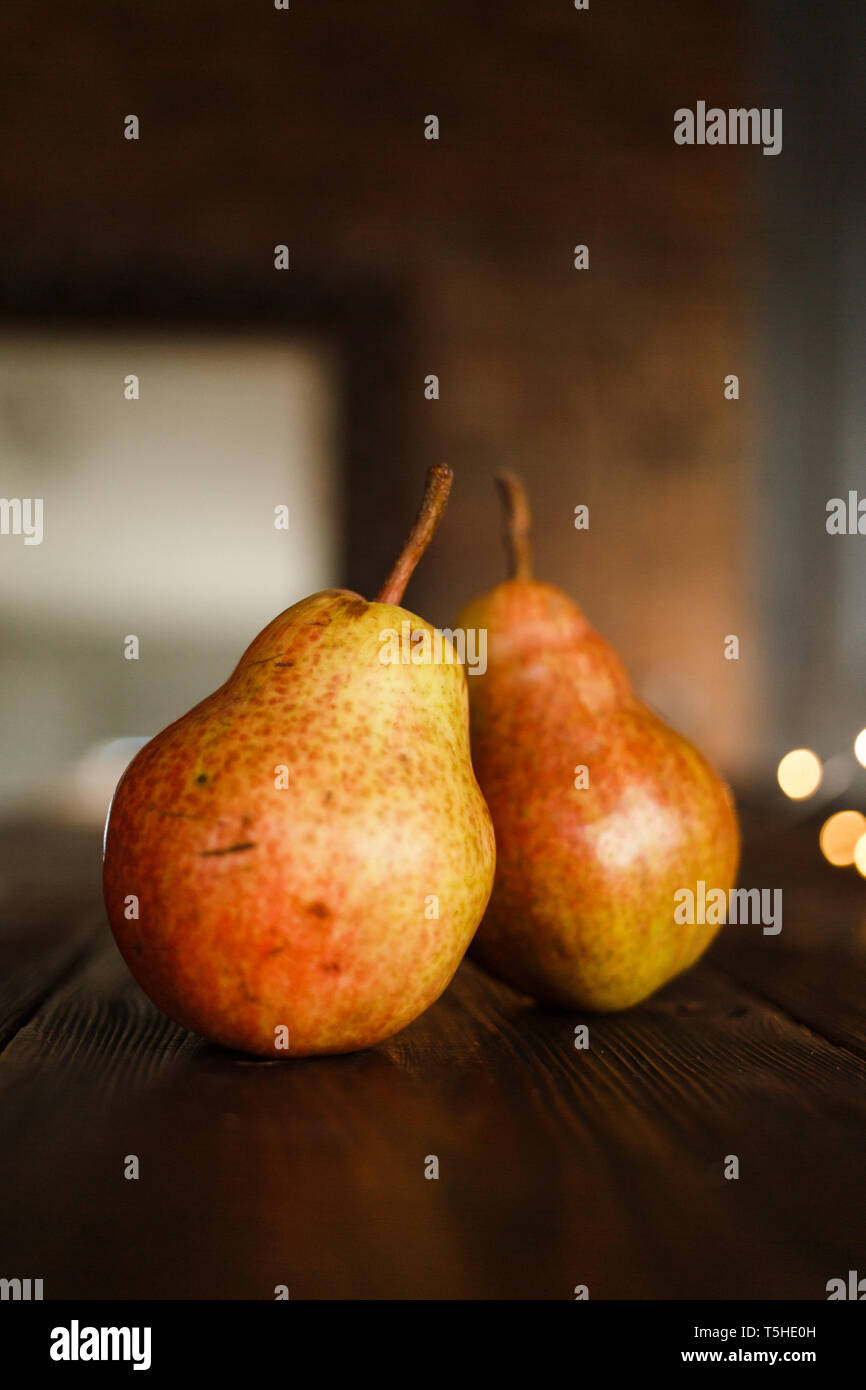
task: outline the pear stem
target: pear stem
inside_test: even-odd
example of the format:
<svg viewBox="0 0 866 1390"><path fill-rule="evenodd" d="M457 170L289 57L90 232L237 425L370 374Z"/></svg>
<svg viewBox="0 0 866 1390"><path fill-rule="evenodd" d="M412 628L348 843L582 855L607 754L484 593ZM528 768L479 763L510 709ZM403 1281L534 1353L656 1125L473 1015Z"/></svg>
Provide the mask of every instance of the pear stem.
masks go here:
<svg viewBox="0 0 866 1390"><path fill-rule="evenodd" d="M531 514L527 495L522 481L509 470L496 475L496 483L501 495L505 514L505 540L509 558L510 578L525 581L531 579L532 555L530 538Z"/></svg>
<svg viewBox="0 0 866 1390"><path fill-rule="evenodd" d="M435 532L444 513L454 474L448 465L439 464L428 469L424 493L418 515L401 552L377 596L377 602L399 605L409 580Z"/></svg>

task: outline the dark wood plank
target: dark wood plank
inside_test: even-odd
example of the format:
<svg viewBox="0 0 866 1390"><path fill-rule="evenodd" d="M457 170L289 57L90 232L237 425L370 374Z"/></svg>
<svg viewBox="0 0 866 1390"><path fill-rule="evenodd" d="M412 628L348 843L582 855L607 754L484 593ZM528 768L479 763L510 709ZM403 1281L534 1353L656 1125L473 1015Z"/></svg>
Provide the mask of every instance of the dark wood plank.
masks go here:
<svg viewBox="0 0 866 1390"><path fill-rule="evenodd" d="M774 949L740 949L737 953L721 956L719 967L741 986L758 998L763 998L834 1043L866 1060L866 971L847 953L809 952L779 946Z"/></svg>
<svg viewBox="0 0 866 1390"><path fill-rule="evenodd" d="M711 965L702 967L632 1014L590 1021L591 1050L573 1048L574 1016L541 1011L465 963L444 998L411 1028L382 1048L350 1057L279 1063L257 1062L214 1048L167 1022L144 998L109 942L39 1009L0 1056L0 1096L7 1119L0 1147L0 1190L16 1197L3 1205L2 1246L6 1265L45 1279L48 1297L266 1297L285 1282L295 1298L570 1298L575 1284L586 1283L592 1297L822 1297L826 1279L850 1267L863 1238L860 1155L865 1118L863 1063L728 980ZM741 1156L742 1178L725 1182L722 1163L729 1152ZM123 1180L123 1159L132 1152L142 1160L140 1181ZM427 1154L440 1157L439 1182L423 1178Z"/></svg>
<svg viewBox="0 0 866 1390"><path fill-rule="evenodd" d="M8 827L0 841L0 1050L35 1009L80 962L97 941L103 930L104 916L98 900L98 846L92 832L79 833L63 827L34 831L31 826Z"/></svg>
<svg viewBox="0 0 866 1390"><path fill-rule="evenodd" d="M809 814L789 823L756 826L751 834L741 871L743 885L779 888L782 892L783 926L778 936L765 936L757 927L725 927L712 953L712 963L758 997L767 1000L832 1041L866 1059L866 885L854 869L833 868L824 861L817 844L823 814Z"/></svg>
<svg viewBox="0 0 866 1390"><path fill-rule="evenodd" d="M102 922L93 912L72 926L68 936L57 942L54 930L9 932L0 939L0 1051L35 1010L67 976L73 972L101 934Z"/></svg>

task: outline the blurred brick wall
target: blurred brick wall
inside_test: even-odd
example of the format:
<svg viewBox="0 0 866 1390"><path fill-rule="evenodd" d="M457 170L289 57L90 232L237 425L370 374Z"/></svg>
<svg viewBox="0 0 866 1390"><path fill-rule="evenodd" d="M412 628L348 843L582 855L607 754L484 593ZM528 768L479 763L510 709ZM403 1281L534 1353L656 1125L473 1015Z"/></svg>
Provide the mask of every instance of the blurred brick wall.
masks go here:
<svg viewBox="0 0 866 1390"><path fill-rule="evenodd" d="M757 149L680 149L673 144L673 111L698 99L722 106L759 103L743 56L751 52L747 4L700 7L687 0L574 10L566 0L498 4L293 1L291 11L233 3L140 4L81 0L73 7L8 6L0 22L6 81L0 103L15 155L0 161L3 257L26 270L101 262L130 277L147 258L228 278L271 264L274 243L290 244L293 271L376 278L402 296L409 333L404 398L408 446L405 483L384 529L402 531L427 463L446 458L458 473L449 520L409 591L409 605L445 624L468 595L499 580L503 566L491 473L503 464L522 471L533 493L538 573L568 589L616 644L649 696L735 776L747 776L759 732L761 676L752 614L750 510L754 456L743 285L749 274L749 190ZM726 373L740 373L744 399L733 405L722 398ZM733 631L742 639L739 663L722 660L723 637ZM573 530L572 509L581 501L591 506L590 532ZM122 139L122 119L131 112L142 120L138 144ZM590 247L590 271L573 270L571 248L580 241ZM441 400L423 400L423 375L440 375ZM428 112L442 121L438 144L422 138Z"/></svg>

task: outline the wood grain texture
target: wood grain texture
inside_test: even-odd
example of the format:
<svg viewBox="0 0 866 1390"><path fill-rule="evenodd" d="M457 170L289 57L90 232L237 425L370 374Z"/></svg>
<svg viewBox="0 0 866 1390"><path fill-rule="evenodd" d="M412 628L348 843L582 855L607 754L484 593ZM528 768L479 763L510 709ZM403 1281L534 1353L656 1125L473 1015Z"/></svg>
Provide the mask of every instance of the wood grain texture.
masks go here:
<svg viewBox="0 0 866 1390"><path fill-rule="evenodd" d="M134 984L104 928L96 947L78 946L65 912L70 892L58 870L53 919L46 889L41 910L48 945L21 967L31 1004L0 1054L0 1245L4 1273L43 1277L48 1298L273 1298L275 1285L287 1283L294 1299L572 1298L575 1284L587 1284L592 1298L824 1298L826 1280L862 1263L866 1065L855 1047L857 981L862 995L865 962L852 943L846 955L843 1020L833 1027L833 999L821 995L841 979L831 957L764 938L725 941L706 962L637 1011L595 1019L541 1010L465 962L443 999L389 1044L354 1056L281 1062L257 1062L209 1045L163 1018ZM64 853L90 883L91 911L99 901L91 847L74 838ZM33 834L18 842L18 861L37 865L47 841ZM590 1049L574 1049L574 1027L589 1023ZM139 1181L122 1177L129 1153L140 1158ZM739 1181L722 1176L729 1153L740 1158ZM424 1179L425 1159L437 1155L440 1180Z"/></svg>
<svg viewBox="0 0 866 1390"><path fill-rule="evenodd" d="M7 830L0 851L0 1049L44 999L79 964L104 927L104 913L94 900L92 867L95 862L93 837L62 830L39 831L40 857L39 874L33 875L33 832L26 827Z"/></svg>

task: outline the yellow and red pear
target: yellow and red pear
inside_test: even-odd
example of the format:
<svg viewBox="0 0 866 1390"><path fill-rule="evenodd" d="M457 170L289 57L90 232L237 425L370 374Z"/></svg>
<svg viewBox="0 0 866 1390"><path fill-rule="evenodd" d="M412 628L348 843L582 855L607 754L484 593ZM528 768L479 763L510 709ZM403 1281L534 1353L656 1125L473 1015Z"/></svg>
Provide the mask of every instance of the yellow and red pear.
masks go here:
<svg viewBox="0 0 866 1390"><path fill-rule="evenodd" d="M464 629L487 629L487 670L469 679L471 743L475 771L493 818L497 841L496 879L489 907L473 943L472 955L491 973L542 1002L597 1011L619 1010L638 1003L699 958L719 928L715 923L675 921L676 894L699 883L728 892L736 880L740 837L730 790L700 753L639 700L617 655L563 591L530 577L529 508L519 480L508 474L501 479L514 576L469 604L458 621Z"/></svg>
<svg viewBox="0 0 866 1390"><path fill-rule="evenodd" d="M407 580L441 516L450 485L450 469L432 468L418 522L375 603L338 588L310 596L279 615L254 639L226 684L149 742L133 760L116 789L106 828L103 892L120 952L144 991L170 1017L219 1044L272 1057L345 1052L374 1045L410 1023L440 995L453 976L482 915L492 887L495 855L492 825L470 761L466 680L460 664L383 662L383 633L434 629L399 605Z"/></svg>

